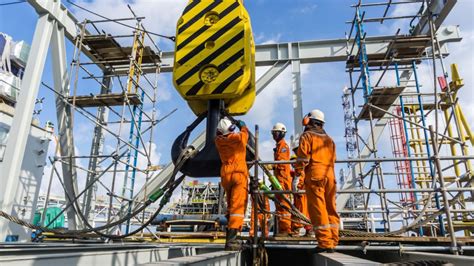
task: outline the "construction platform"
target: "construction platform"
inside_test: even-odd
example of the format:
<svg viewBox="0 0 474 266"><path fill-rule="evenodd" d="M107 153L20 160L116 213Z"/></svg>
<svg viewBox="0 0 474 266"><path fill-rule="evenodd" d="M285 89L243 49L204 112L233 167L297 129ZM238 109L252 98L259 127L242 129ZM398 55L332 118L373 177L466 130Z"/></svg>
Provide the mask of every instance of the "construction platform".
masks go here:
<svg viewBox="0 0 474 266"><path fill-rule="evenodd" d="M97 59L97 63L105 66L111 68L128 68L130 61L130 56L133 50L133 47L122 47L116 40L113 36L107 35L92 35L84 37L82 42L88 49L89 53L93 55ZM144 46L143 53L142 64L147 65L151 64L156 66L161 63L161 59L159 55L152 49L148 46Z"/></svg>
<svg viewBox="0 0 474 266"><path fill-rule="evenodd" d="M396 61L398 65L411 65L414 60L417 64L421 62L419 58L423 56L426 48L429 44L431 40L430 36L420 35L418 36L397 36L393 39L387 42L387 50L380 53L373 53L368 55L367 62L369 67L378 67L383 66L392 61ZM359 56L357 55L352 55L346 60L346 69L354 69L360 67Z"/></svg>
<svg viewBox="0 0 474 266"><path fill-rule="evenodd" d="M74 244L54 243L30 243L26 244L0 244L0 265L4 266L19 265L25 266L32 265L38 266L65 265L87 265L91 266L122 265L252 265L252 252L247 246L241 251L223 251L223 244L196 245L190 244L135 244L131 243L91 244L78 243ZM304 245L266 244L264 254L269 265L388 265L385 263L392 263L389 265L445 265L451 263L450 265L474 265L474 259L472 250L464 250L465 256L457 256L446 254L442 250L430 252L422 247L407 247L400 249L396 246L361 247L355 246L338 246L335 253L314 253L314 245ZM415 248L421 249L418 252Z"/></svg>
<svg viewBox="0 0 474 266"><path fill-rule="evenodd" d="M386 111L393 105L405 88L406 87L382 87L378 88L373 88L371 95L367 97L367 103L363 106L361 111L358 117L359 120L370 120L370 108L372 113L372 119L378 119L383 117L387 113L383 111L375 108L372 108L369 104L373 105L377 107Z"/></svg>
<svg viewBox="0 0 474 266"><path fill-rule="evenodd" d="M81 107L89 107L112 106L118 106L122 105L128 101L130 105L139 105L142 103L141 99L139 95L135 93L127 93L126 95L122 93L113 93L109 94L89 95L73 96L68 97L68 102L76 106Z"/></svg>

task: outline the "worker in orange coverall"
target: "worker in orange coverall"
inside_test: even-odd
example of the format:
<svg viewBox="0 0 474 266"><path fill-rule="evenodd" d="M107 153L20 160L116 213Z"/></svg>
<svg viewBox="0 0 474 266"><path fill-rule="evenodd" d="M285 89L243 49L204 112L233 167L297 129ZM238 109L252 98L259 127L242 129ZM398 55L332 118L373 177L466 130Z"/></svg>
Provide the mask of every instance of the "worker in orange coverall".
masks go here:
<svg viewBox="0 0 474 266"><path fill-rule="evenodd" d="M276 123L273 128L271 132L274 139L276 143L276 147L274 149L274 161L288 161L290 158L290 151L289 147L284 138L287 131L285 125L281 123ZM288 211L281 207L277 206L276 211L278 218L278 232L275 236L281 237L290 236L291 232L291 215ZM278 164L274 166L274 174L281 186L283 190L290 191L291 187L292 180L290 172L291 168L289 164ZM283 206L290 207L285 201L281 200L282 197L288 197L280 193L277 197L280 201Z"/></svg>
<svg viewBox="0 0 474 266"><path fill-rule="evenodd" d="M241 250L241 242L237 238L238 233L241 232L248 198L248 179L249 175L246 160L246 147L248 140L249 132L244 122L239 120L235 124L229 119L225 117L219 121L217 129L217 134L215 142L222 164L220 173L221 177L221 183L226 193L228 226L227 227L225 250ZM237 126L240 130L239 134L234 132Z"/></svg>
<svg viewBox="0 0 474 266"><path fill-rule="evenodd" d="M264 236L267 237L269 236L269 224L268 222L270 218L269 214L264 215L261 211L260 213L259 211L258 216L259 229L263 229L263 224L265 223L265 229ZM254 235L254 217L253 213L254 209L253 208L253 203L252 206L252 211L250 214L251 219L250 222L250 231L249 233L252 238ZM263 195L259 195L261 201L265 202L264 203L265 210L268 212L270 211L270 205L268 197L267 197ZM265 221L264 220L264 216L266 217Z"/></svg>
<svg viewBox="0 0 474 266"><path fill-rule="evenodd" d="M327 135L323 128L325 122L324 113L319 110L313 110L302 120L305 127L305 132L301 135L297 152L297 160L295 169L296 179L304 174L309 214L315 231L318 244L315 252L333 252L339 241L339 216L336 210L336 184L334 168L336 157L336 153L334 141Z"/></svg>
<svg viewBox="0 0 474 266"><path fill-rule="evenodd" d="M307 198L306 194L294 194L294 205L305 217L309 217L307 202ZM298 218L292 215L292 236L300 236L300 229L304 227L305 231L305 236L311 236L312 230L312 225L304 225L298 222ZM292 185L293 190L298 191L305 190L304 182L304 178L299 178L298 180L294 179L294 180L299 182ZM293 179L295 177L294 164L292 164L291 175ZM293 155L290 160L296 160L297 156ZM298 148L297 146L294 150L296 154Z"/></svg>

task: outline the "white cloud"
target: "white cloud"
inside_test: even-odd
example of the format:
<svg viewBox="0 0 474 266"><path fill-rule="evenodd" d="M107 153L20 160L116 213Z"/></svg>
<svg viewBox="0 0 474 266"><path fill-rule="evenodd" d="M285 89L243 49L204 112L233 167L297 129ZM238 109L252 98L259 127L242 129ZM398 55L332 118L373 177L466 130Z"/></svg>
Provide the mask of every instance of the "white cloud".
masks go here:
<svg viewBox="0 0 474 266"><path fill-rule="evenodd" d="M312 4L314 3L303 6L296 7L291 9L291 12L296 14L307 15L308 15L314 12L318 6L317 4Z"/></svg>
<svg viewBox="0 0 474 266"><path fill-rule="evenodd" d="M264 32L254 35L255 41L258 44L272 44L280 42L282 35L281 33L273 34L271 36L267 36Z"/></svg>

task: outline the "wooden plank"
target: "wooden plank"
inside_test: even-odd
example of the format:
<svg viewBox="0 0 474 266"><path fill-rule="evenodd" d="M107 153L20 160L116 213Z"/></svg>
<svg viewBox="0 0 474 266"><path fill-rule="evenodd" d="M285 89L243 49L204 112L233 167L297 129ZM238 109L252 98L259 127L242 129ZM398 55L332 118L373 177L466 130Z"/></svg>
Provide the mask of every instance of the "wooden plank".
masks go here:
<svg viewBox="0 0 474 266"><path fill-rule="evenodd" d="M386 111L392 106L399 96L404 89L404 87L383 87L385 88L374 89L368 99L368 103L378 107ZM370 112L368 104L365 104L362 109L358 117L359 120L366 120L370 119ZM378 119L384 116L386 112L373 108L372 109L372 119Z"/></svg>
<svg viewBox="0 0 474 266"><path fill-rule="evenodd" d="M139 95L135 93L128 93L126 98L124 94L120 93L119 94L115 93L116 94L101 94L97 95L75 96L75 105L81 107L89 107L112 106L116 106L121 105L125 102L127 97L129 98L130 105L137 105L141 104L141 101ZM72 96L68 98L68 103L73 103L73 98Z"/></svg>

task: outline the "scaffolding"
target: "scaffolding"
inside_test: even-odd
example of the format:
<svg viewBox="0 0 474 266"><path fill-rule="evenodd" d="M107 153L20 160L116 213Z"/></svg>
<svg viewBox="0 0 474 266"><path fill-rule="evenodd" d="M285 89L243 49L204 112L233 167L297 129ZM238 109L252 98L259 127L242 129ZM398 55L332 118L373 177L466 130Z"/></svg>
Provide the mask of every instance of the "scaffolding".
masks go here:
<svg viewBox="0 0 474 266"><path fill-rule="evenodd" d="M128 18L96 20L85 20L78 25L79 32L75 40L74 52L70 68L69 91L63 96L45 84L42 84L56 93L56 97L71 109L70 122L71 127L67 142L59 145L74 145L74 126L85 121L90 122L94 128L91 137L90 155L77 156L72 149L67 156L57 156L52 160L53 172L61 180L60 174L56 169L59 163L63 165L63 175L70 175L76 183L80 174L86 177L83 191L78 191L77 185L71 189L64 185L68 202L75 203L72 208L78 217L85 216L86 220L79 223L79 227L86 227L81 223L107 223L119 216L130 215L134 206L135 186L137 182L146 183L160 167L153 164L151 156L154 140L154 129L161 120L157 120L157 102L158 78L161 66L161 51L144 26L142 17L137 17L131 10L133 17ZM107 23L121 23L134 23L132 35L112 35L98 29L100 25ZM142 216L129 219L124 228L119 226L118 230L128 233L132 224L140 224L150 216L150 212L144 210ZM98 199L96 195L99 188L106 191L108 199ZM154 74L147 74L142 71L143 66L156 69ZM99 86L99 91L94 93L90 86ZM86 61L85 53L96 60ZM76 136L76 138L86 139L90 136ZM87 162L87 166L82 166L83 162ZM48 203L48 194L44 204ZM147 46L148 42L154 47Z"/></svg>
<svg viewBox="0 0 474 266"><path fill-rule="evenodd" d="M195 180L188 182L184 182L181 187L181 196L178 202L168 210L169 212L175 215L198 215L205 219L209 218L212 215L219 215L225 212L225 206L223 206L223 191L219 183L210 183L212 182L202 183Z"/></svg>
<svg viewBox="0 0 474 266"><path fill-rule="evenodd" d="M353 7L355 11L354 19L350 23L350 32L347 36L348 52L346 67L350 80L350 87L344 91L343 99L345 110L346 132L354 132L357 146L348 141L347 150L350 157L356 149L357 153L353 158L361 159L352 166L362 186L353 192L368 190L364 203L354 210L350 199L344 208L348 213L365 215L366 230L389 232L418 223L415 232L420 236L450 236L454 243L457 231L464 231L465 236L472 236L472 229L473 213L469 210L472 205L472 172L469 158L461 160L438 160L441 155L469 156L468 140L473 144L469 126L466 122L457 98L457 92L462 86L462 81L454 65L451 80L448 84L448 74L445 70L441 48L436 34L437 30L432 18L438 14L432 12L430 3L426 1L389 1L383 2L359 1ZM386 52L378 54L367 54L367 23L406 20L410 21L409 33L400 35L400 28L388 43ZM433 85L425 84L426 88L422 90L419 74L420 66L432 67ZM410 5L408 10L419 11L413 14L393 17L388 16L392 7L401 5ZM386 151L386 147L391 147L391 154L394 158L393 165L385 164L378 160ZM380 221L380 228L372 229L374 225L369 223L369 213L376 213ZM386 125L390 128L388 141L377 143ZM347 121L350 105L347 104L351 98L356 115L352 115L352 123ZM379 11L383 15L375 18L365 18L369 11L373 13ZM434 218L426 209L437 210L437 214ZM367 129L368 135L362 136L361 128ZM411 26L416 21L425 28ZM437 76L439 65L442 71L441 78ZM459 189L448 193L446 188ZM451 248L456 249L455 242ZM394 193L386 192L395 189ZM413 232L404 232L409 235Z"/></svg>

